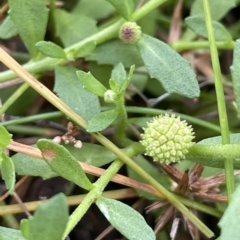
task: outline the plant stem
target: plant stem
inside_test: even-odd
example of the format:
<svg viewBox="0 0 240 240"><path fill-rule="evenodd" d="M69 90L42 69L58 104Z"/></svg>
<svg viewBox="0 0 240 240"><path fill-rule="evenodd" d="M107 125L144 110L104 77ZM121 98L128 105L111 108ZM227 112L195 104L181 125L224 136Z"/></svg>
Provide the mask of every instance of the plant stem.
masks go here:
<svg viewBox="0 0 240 240"><path fill-rule="evenodd" d="M222 81L221 73L218 55L212 23L211 15L209 7L208 0L203 0L204 13L205 15L207 32L208 32L209 43L211 55L212 63L214 74L215 83L217 100L218 109L222 140L222 144L229 144L230 142L229 129L228 125L228 121L225 102ZM233 159L229 158L225 158L224 160L226 179L226 183L228 199L229 203L231 200L231 196L235 189Z"/></svg>
<svg viewBox="0 0 240 240"><path fill-rule="evenodd" d="M172 204L183 214L202 232L208 237L212 237L214 235L212 231L205 225L191 212L180 202L167 190L153 178L140 167L130 158L115 145L109 140L100 133L93 133L92 135L102 144L108 149L113 152L116 156L129 166L137 173L141 176L149 183L158 190L161 194L165 196L168 201ZM67 105L63 102L54 94L47 88L38 81L20 65L3 50L0 47L0 60L7 66L11 69L21 78L25 81L34 89L56 107L79 125L85 129L87 125L86 121L80 116L76 113Z"/></svg>
<svg viewBox="0 0 240 240"><path fill-rule="evenodd" d="M0 125L5 126L16 125L25 123L30 122L32 122L44 119L49 119L56 118L64 116L64 114L63 113L59 111L55 111L55 112L44 113L31 116L24 117L20 117L16 119L11 120L3 122L0 123Z"/></svg>
<svg viewBox="0 0 240 240"><path fill-rule="evenodd" d="M0 115L1 115L6 112L7 109L22 95L29 87L30 86L26 83L23 83L8 99L2 106L1 108L0 106Z"/></svg>
<svg viewBox="0 0 240 240"><path fill-rule="evenodd" d="M71 231L81 219L89 208L95 201L97 197L101 196L102 193L104 189L110 180L118 171L122 166L123 162L117 159L112 163L104 173L94 184L95 188L90 191L86 196L81 203L74 211L70 216L65 230L62 239L65 239Z"/></svg>

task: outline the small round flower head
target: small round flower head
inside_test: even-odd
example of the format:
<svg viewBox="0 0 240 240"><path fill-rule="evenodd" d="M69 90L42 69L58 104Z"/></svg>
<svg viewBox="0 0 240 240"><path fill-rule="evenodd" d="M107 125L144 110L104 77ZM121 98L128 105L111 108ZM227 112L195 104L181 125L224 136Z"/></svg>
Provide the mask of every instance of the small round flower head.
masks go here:
<svg viewBox="0 0 240 240"><path fill-rule="evenodd" d="M194 137L193 130L191 126L187 125L186 121L182 121L179 117L177 117L173 114L165 114L154 118L151 122L147 123L148 127L143 128L144 132L145 133L141 134L142 138L141 144L145 147L146 151L146 155L153 157L153 160L168 164L172 163L177 162L185 158L185 156L188 152L188 149L194 144L192 141Z"/></svg>
<svg viewBox="0 0 240 240"><path fill-rule="evenodd" d="M124 43L129 44L134 44L138 42L140 40L141 36L141 30L140 26L139 26L134 22L125 22L121 27L119 33L119 37Z"/></svg>
<svg viewBox="0 0 240 240"><path fill-rule="evenodd" d="M114 103L115 102L117 97L117 93L113 92L115 91L108 89L110 90L107 90L104 94L104 101L107 103Z"/></svg>

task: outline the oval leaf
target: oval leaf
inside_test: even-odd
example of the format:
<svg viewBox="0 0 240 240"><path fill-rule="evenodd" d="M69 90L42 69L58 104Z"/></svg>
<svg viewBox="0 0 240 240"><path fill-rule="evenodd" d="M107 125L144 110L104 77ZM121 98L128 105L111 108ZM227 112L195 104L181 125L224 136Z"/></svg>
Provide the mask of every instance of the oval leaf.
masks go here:
<svg viewBox="0 0 240 240"><path fill-rule="evenodd" d="M114 109L112 110L110 110L102 112L96 115L90 120L88 121L88 125L86 129L89 132L96 132L101 131L105 129L112 123L115 121L118 115L118 112Z"/></svg>
<svg viewBox="0 0 240 240"><path fill-rule="evenodd" d="M199 15L195 15L195 16L186 17L185 22L190 29L198 35L204 37L204 38L208 38L208 34L207 32L205 20L203 16ZM212 21L213 28L214 30L215 40L218 41L230 41L232 40L232 36L231 35L223 25L218 22L214 21Z"/></svg>
<svg viewBox="0 0 240 240"><path fill-rule="evenodd" d="M15 174L14 165L11 158L9 157L4 153L2 153L2 157L1 170L2 178L4 179L5 183L6 186L10 193L12 194L14 190L14 186L16 178L15 179Z"/></svg>
<svg viewBox="0 0 240 240"><path fill-rule="evenodd" d="M111 224L114 227L129 240L138 240L142 239L147 240L152 240L156 239L155 235L153 231L147 224L144 218L137 211L125 204L119 201L102 197L99 197L96 202L97 205L100 210Z"/></svg>
<svg viewBox="0 0 240 240"><path fill-rule="evenodd" d="M119 92L121 88L121 87L124 83L126 80L127 74L124 67L122 63L120 63L116 65L112 71L111 75L111 79L115 82L118 88L117 92Z"/></svg>
<svg viewBox="0 0 240 240"><path fill-rule="evenodd" d="M25 240L27 239L23 237L20 230L17 230L9 228L1 227L0 225L0 239L3 240L10 240L8 239L15 240Z"/></svg>
<svg viewBox="0 0 240 240"><path fill-rule="evenodd" d="M0 140L0 153L2 149L4 149L11 143L12 139L12 134L9 133L6 129L6 128L0 125L0 137L1 135Z"/></svg>
<svg viewBox="0 0 240 240"><path fill-rule="evenodd" d="M44 158L46 162L54 172L55 172L64 178L87 190L91 190L93 187L92 183L89 180L86 175L83 171L80 165L76 159L69 153L67 149L62 146L57 144L50 140L42 139L37 142L37 145L41 151Z"/></svg>
<svg viewBox="0 0 240 240"><path fill-rule="evenodd" d="M49 10L46 6L45 1L34 0L28 1L30 0L9 0L10 11L9 14L17 29L19 34L21 37L26 47L34 59L38 55L38 50L35 45L38 42L44 39L48 18L48 14Z"/></svg>
<svg viewBox="0 0 240 240"><path fill-rule="evenodd" d="M45 239L58 240L62 239L63 234L68 221L68 207L65 195L61 193L53 197L45 203L41 204L37 209L34 214L34 216L29 219L29 236L28 240L41 240Z"/></svg>
<svg viewBox="0 0 240 240"><path fill-rule="evenodd" d="M134 9L134 2L131 0L120 0L122 1L116 0L106 0L113 5L116 10L124 19L129 20L129 18L132 13Z"/></svg>
<svg viewBox="0 0 240 240"><path fill-rule="evenodd" d="M103 97L105 92L108 90L95 78L93 76L90 72L86 73L82 71L77 71L77 75L83 85L84 88L90 92L96 95Z"/></svg>
<svg viewBox="0 0 240 240"><path fill-rule="evenodd" d="M177 93L184 96L191 98L198 97L200 92L197 80L195 74L191 68L190 63L183 58L166 44L154 38L147 35L143 34L142 38L137 44L143 60L147 68L151 78L155 78L160 81L164 88L168 93Z"/></svg>
<svg viewBox="0 0 240 240"><path fill-rule="evenodd" d="M238 111L238 114L240 114L240 80L239 82L240 76L240 67L239 69L240 63L240 40L239 38L236 42L234 50L233 59L233 65L231 67L232 77L234 93L236 99L236 103Z"/></svg>
<svg viewBox="0 0 240 240"><path fill-rule="evenodd" d="M43 54L52 58L58 58L67 59L66 53L64 51L61 47L52 42L41 41L37 43L36 46Z"/></svg>
<svg viewBox="0 0 240 240"><path fill-rule="evenodd" d="M11 16L7 16L4 20L0 27L0 38L3 39L8 39L12 37L17 35L18 33L17 29L12 20L10 17Z"/></svg>
<svg viewBox="0 0 240 240"><path fill-rule="evenodd" d="M55 69L55 74L56 78L54 90L58 95L61 99L63 101L77 113L86 120L90 119L95 115L100 112L100 105L99 100L97 96L84 89L82 84L79 80L76 73L77 69L73 67L69 66L57 66Z"/></svg>
<svg viewBox="0 0 240 240"><path fill-rule="evenodd" d="M238 186L232 196L231 203L230 203L225 211L223 216L220 221L218 225L219 225L221 229L221 233L220 238L222 240L238 240L239 238L239 232L240 212L239 204L240 194L240 186Z"/></svg>

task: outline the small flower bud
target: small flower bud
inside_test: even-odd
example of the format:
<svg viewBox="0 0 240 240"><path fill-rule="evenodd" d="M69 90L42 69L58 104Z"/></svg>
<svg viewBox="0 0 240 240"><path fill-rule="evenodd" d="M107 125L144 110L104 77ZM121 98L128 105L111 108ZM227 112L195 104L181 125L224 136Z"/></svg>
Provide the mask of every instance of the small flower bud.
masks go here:
<svg viewBox="0 0 240 240"><path fill-rule="evenodd" d="M138 42L140 40L141 36L141 30L140 26L139 26L134 22L125 22L121 27L119 33L119 37L124 43L129 44L134 44Z"/></svg>
<svg viewBox="0 0 240 240"><path fill-rule="evenodd" d="M115 93L115 92L111 90L107 90L104 94L104 101L107 103L114 103L117 97L117 93Z"/></svg>
<svg viewBox="0 0 240 240"><path fill-rule="evenodd" d="M141 144L146 148L146 155L153 157L153 160L168 164L172 163L177 162L185 158L185 156L188 152L188 149L194 144L192 141L194 137L193 130L191 126L187 125L186 121L181 121L179 117L175 117L174 113L171 115L165 114L154 118L151 122L147 123L148 127L143 129L145 133L141 134L142 138Z"/></svg>

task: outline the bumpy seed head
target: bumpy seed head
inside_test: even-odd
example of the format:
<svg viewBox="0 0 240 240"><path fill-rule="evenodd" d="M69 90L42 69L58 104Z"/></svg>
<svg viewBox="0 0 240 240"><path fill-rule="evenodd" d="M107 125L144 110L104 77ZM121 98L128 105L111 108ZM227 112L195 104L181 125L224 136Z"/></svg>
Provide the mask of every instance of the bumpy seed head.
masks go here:
<svg viewBox="0 0 240 240"><path fill-rule="evenodd" d="M185 158L185 156L188 152L188 150L194 143L192 142L194 135L192 127L187 125L186 121L181 121L179 117L176 117L173 113L172 115L166 114L154 118L151 122L147 123L148 127L143 128L144 132L145 133L141 134L142 138L141 144L145 147L146 151L146 155L153 157L153 160L168 164L179 161Z"/></svg>
<svg viewBox="0 0 240 240"><path fill-rule="evenodd" d="M140 26L139 26L134 22L125 22L121 27L119 33L119 37L124 43L129 44L134 44L138 42L140 40L141 36L141 30Z"/></svg>

